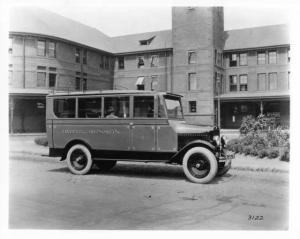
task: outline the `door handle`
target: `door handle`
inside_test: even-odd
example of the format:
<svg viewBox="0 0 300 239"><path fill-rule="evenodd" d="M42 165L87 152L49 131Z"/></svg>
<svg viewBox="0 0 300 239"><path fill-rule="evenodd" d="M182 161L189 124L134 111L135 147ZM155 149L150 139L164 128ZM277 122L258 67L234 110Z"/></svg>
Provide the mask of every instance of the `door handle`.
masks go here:
<svg viewBox="0 0 300 239"><path fill-rule="evenodd" d="M130 122L129 125L132 126L133 126L133 122Z"/></svg>

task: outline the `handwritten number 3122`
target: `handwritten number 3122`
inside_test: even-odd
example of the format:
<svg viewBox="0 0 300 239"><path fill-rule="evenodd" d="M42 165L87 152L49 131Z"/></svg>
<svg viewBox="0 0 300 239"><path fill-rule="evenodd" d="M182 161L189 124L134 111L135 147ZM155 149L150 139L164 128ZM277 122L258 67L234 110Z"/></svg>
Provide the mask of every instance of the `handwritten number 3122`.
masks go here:
<svg viewBox="0 0 300 239"><path fill-rule="evenodd" d="M264 219L263 216L257 216L249 215L248 218L248 220L263 220Z"/></svg>

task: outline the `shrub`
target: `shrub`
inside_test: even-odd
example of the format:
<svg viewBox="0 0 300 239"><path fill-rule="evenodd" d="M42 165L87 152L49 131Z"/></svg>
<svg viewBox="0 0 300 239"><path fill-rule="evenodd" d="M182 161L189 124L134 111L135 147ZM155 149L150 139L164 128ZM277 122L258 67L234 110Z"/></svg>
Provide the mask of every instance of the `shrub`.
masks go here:
<svg viewBox="0 0 300 239"><path fill-rule="evenodd" d="M38 137L34 139L34 141L37 145L48 146L48 142L47 137Z"/></svg>
<svg viewBox="0 0 300 239"><path fill-rule="evenodd" d="M258 152L257 149L256 149L252 147L250 153L250 155L254 156L258 156Z"/></svg>
<svg viewBox="0 0 300 239"><path fill-rule="evenodd" d="M291 149L287 148L282 152L284 153L280 156L280 160L283 161L289 162L290 160L290 150Z"/></svg>
<svg viewBox="0 0 300 239"><path fill-rule="evenodd" d="M244 154L247 155L251 154L251 152L253 148L250 146L244 146L243 151Z"/></svg>
<svg viewBox="0 0 300 239"><path fill-rule="evenodd" d="M253 131L255 123L255 118L251 115L249 115L245 117L242 120L242 122L240 128L240 133L245 135L246 134L247 134L252 131Z"/></svg>
<svg viewBox="0 0 300 239"><path fill-rule="evenodd" d="M274 158L277 158L279 156L279 152L278 149L276 149L272 148L268 150L268 158L272 158L270 159Z"/></svg>
<svg viewBox="0 0 300 239"><path fill-rule="evenodd" d="M258 152L258 156L259 158L263 158L267 156L268 156L268 151L265 149L260 149Z"/></svg>

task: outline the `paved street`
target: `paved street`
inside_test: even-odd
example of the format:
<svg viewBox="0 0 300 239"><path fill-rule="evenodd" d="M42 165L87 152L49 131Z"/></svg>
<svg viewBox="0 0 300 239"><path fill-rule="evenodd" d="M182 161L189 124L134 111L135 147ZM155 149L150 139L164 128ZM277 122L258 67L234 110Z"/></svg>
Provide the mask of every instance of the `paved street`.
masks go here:
<svg viewBox="0 0 300 239"><path fill-rule="evenodd" d="M20 153L11 153L10 158L10 228L52 229L227 229L278 230L287 229L288 221L288 173L282 172L261 172L237 170L232 170L225 177L217 179L210 184L204 185L194 184L187 181L180 167L161 164L127 163L120 163L110 172L101 175L95 168L90 175L80 176L72 175L68 170L65 162L36 155L27 155Z"/></svg>

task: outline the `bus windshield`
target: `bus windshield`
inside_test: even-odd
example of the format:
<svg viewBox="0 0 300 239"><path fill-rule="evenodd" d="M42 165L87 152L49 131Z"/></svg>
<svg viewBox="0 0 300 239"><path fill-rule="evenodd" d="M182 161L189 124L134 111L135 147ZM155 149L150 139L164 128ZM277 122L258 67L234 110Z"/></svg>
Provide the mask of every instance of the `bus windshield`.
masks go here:
<svg viewBox="0 0 300 239"><path fill-rule="evenodd" d="M180 98L175 96L165 95L164 97L166 105L167 110L168 118L177 119L183 119L183 115L181 103Z"/></svg>

